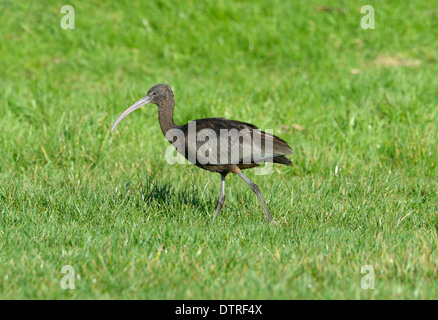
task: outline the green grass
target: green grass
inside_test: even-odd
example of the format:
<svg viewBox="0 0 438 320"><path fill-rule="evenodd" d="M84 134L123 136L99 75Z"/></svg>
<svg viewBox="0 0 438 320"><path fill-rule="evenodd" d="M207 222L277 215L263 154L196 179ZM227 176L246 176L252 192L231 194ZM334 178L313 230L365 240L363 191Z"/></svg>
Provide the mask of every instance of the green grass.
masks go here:
<svg viewBox="0 0 438 320"><path fill-rule="evenodd" d="M242 1L163 1L78 2L1 1L0 6L0 245L0 298L5 299L138 299L433 299L438 297L438 173L438 75L438 1L430 1ZM169 83L176 93L175 121L180 124L198 118L219 116L251 122L284 138L294 150L293 167L275 166L275 173L263 177L246 170L247 175L258 185L278 226L269 225L254 193L236 175L227 177L226 202L217 222L210 222L219 196L220 176L189 165L168 165L163 157L168 146L158 126L156 106L143 108L124 119L113 135L109 131L116 117L156 83ZM63 265L73 265L78 277L75 290L63 290L60 285ZM372 3L376 18L375 30L360 29L361 6ZM76 15L74 31L60 28L62 5L73 4ZM375 290L361 289L362 266L373 265L375 272Z"/></svg>

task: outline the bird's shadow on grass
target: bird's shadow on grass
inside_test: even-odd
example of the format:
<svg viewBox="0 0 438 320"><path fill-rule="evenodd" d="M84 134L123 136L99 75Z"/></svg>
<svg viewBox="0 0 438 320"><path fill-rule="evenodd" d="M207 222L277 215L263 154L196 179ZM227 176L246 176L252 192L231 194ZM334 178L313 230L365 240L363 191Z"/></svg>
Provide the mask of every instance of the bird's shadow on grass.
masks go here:
<svg viewBox="0 0 438 320"><path fill-rule="evenodd" d="M194 186L186 187L182 190L176 190L171 184L164 182L160 182L156 180L151 180L149 177L136 182L128 181L124 183L122 188L117 192L120 200L129 201L129 202L134 201L139 207L145 204L152 205L164 205L177 208L185 207L202 208L208 208L209 204L202 200L199 194L199 190Z"/></svg>

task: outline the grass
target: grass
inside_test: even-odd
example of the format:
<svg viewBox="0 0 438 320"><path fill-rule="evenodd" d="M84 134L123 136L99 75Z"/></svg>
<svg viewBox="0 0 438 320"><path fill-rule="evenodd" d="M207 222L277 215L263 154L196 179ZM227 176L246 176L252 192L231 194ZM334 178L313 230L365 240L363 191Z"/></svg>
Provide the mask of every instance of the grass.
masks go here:
<svg viewBox="0 0 438 320"><path fill-rule="evenodd" d="M360 1L233 1L174 1L71 2L75 9L75 30L63 30L60 26L62 1L1 1L0 6L0 214L0 299L435 299L438 295L438 211L437 164L438 83L437 2ZM158 126L156 107L145 107L124 119L113 135L109 132L114 119L156 83L170 83L176 95L175 121L181 124L196 118L219 116L251 122L263 129L273 128L275 133L288 141L294 150L293 167L276 166L273 175L258 176L247 170L248 177L257 183L278 226L269 225L253 192L237 177L227 177L226 202L217 222L210 222L219 196L220 176L191 166L167 164L163 157L168 145ZM375 6L375 30L360 29L361 7L366 4ZM63 290L60 285L63 265L73 266L77 276L74 290ZM375 271L375 290L361 289L362 266L371 265Z"/></svg>

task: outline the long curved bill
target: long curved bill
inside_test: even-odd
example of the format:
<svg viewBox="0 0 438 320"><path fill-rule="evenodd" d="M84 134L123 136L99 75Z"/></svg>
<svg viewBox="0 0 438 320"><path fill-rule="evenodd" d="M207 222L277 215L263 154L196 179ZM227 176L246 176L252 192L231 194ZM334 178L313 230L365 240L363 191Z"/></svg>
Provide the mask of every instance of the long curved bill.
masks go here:
<svg viewBox="0 0 438 320"><path fill-rule="evenodd" d="M137 109L151 102L151 97L147 95L138 101L133 105L123 112L123 114L116 120L111 129L111 132L113 132L115 128L122 119Z"/></svg>

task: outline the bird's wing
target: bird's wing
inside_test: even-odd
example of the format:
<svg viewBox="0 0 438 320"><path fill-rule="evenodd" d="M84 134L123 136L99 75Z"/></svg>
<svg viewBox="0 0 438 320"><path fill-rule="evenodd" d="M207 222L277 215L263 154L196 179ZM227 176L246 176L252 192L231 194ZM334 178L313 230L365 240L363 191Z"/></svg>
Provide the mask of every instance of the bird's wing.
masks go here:
<svg viewBox="0 0 438 320"><path fill-rule="evenodd" d="M243 133L241 137L238 134L238 138L234 138L233 142L230 147L233 154L239 152L239 163L243 163L245 164L254 162L258 164L262 163L266 161L270 162L274 162L274 158L277 157L287 155L292 153L292 151L285 141L273 135L254 128L246 128L239 132ZM233 160L232 163L236 163Z"/></svg>
<svg viewBox="0 0 438 320"><path fill-rule="evenodd" d="M279 156L291 154L292 151L285 141L280 138L260 130L255 126L251 124L239 121L222 118L209 118L192 121L188 123L184 129L188 132L185 136L185 145L186 149L184 153L180 152L191 162L205 164L225 164L260 163L267 161L274 162L274 158Z"/></svg>

